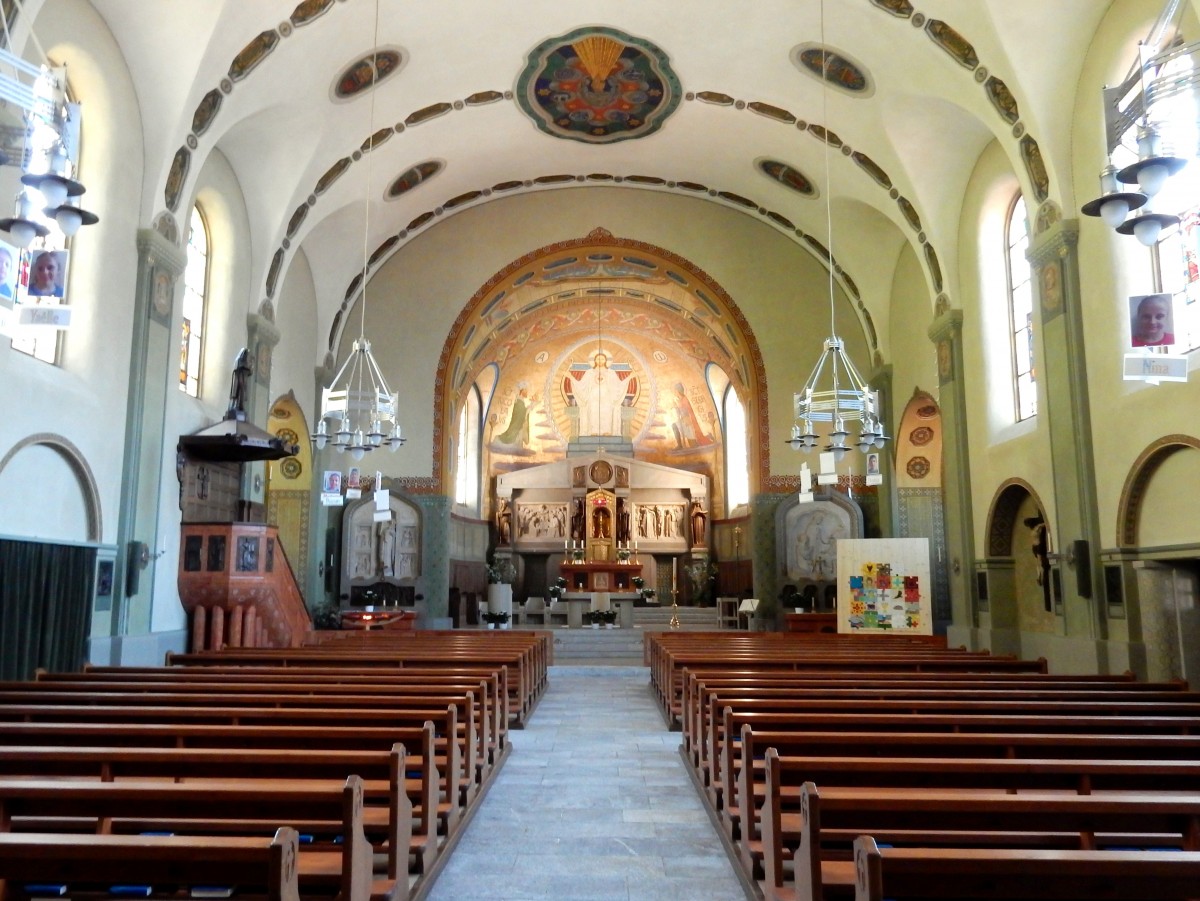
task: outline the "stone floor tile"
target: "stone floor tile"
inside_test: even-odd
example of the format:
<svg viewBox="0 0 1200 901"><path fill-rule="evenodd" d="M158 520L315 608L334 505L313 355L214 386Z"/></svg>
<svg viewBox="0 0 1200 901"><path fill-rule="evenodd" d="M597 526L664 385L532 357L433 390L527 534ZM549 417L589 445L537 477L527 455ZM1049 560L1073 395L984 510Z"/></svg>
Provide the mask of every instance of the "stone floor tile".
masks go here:
<svg viewBox="0 0 1200 901"><path fill-rule="evenodd" d="M678 755L679 735L667 731L649 686L648 670L641 667L551 667L550 686L524 730L510 731L513 751L427 897L431 901L558 901L740 901L745 895L717 835Z"/></svg>

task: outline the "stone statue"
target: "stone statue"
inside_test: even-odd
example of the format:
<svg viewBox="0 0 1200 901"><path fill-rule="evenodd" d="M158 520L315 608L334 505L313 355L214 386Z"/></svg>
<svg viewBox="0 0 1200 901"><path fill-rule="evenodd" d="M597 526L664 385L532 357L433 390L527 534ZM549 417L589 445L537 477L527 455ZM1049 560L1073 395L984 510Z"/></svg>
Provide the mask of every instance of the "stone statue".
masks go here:
<svg viewBox="0 0 1200 901"><path fill-rule="evenodd" d="M699 546L704 545L705 541L706 512L703 508L702 503L698 498L692 501L691 519L692 518L692 539L693 546Z"/></svg>
<svg viewBox="0 0 1200 901"><path fill-rule="evenodd" d="M395 525L393 521L379 524L378 558L383 577L392 578L395 574L395 550L396 536Z"/></svg>
<svg viewBox="0 0 1200 901"><path fill-rule="evenodd" d="M507 498L499 498L497 510L497 525L500 545L509 545L511 538L511 514L510 503Z"/></svg>

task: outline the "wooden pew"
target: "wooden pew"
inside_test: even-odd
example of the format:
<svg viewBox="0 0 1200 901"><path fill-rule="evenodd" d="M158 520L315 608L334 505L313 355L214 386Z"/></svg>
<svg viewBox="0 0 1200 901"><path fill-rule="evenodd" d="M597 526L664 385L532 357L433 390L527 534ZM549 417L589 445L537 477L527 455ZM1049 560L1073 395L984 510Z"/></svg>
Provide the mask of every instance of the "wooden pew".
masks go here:
<svg viewBox="0 0 1200 901"><path fill-rule="evenodd" d="M193 835L270 835L283 823L303 831L340 832L343 847L336 849L330 844L301 848L297 865L299 888L306 898L318 895L349 901L370 901L373 894L387 898L395 893L395 880L373 882L372 847L363 830L363 782L358 776L349 776L343 784L302 781L289 786L266 782L236 786L209 781L199 784L49 780L0 780L0 832L54 833L183 832Z"/></svg>
<svg viewBox="0 0 1200 901"><path fill-rule="evenodd" d="M1098 696L1115 701L1172 702L1178 700L1200 703L1200 694L1187 692L1182 682L1134 683L1127 679L1071 681L1043 676L997 678L995 674L898 674L882 679L864 674L848 677L836 671L824 674L767 674L754 678L742 670L733 676L686 670L685 674L681 721L684 745L695 765L703 769L707 746L698 738L707 734L713 712L720 709L722 700L741 698L807 698L817 694L822 698L887 697L903 691L907 697L937 699L972 696L966 693L987 692L987 698L1018 700L1087 700Z"/></svg>
<svg viewBox="0 0 1200 901"><path fill-rule="evenodd" d="M790 712L828 711L834 713L875 710L895 713L954 712L1087 713L1107 715L1157 713L1171 715L1200 715L1200 694L1176 691L1130 693L1099 685L1093 690L1059 692L1054 690L1030 691L995 689L985 686L923 688L907 682L888 688L836 689L815 681L782 689L735 689L709 688L706 683L698 683L691 692L693 702L684 711L684 746L700 772L705 785L718 792L719 786L713 787L713 754L725 736L719 712L727 706L737 711ZM968 681L954 685L971 686Z"/></svg>
<svg viewBox="0 0 1200 901"><path fill-rule="evenodd" d="M297 878L298 834L293 828L281 827L273 837L221 837L23 834L0 834L0 882L47 883L67 883L74 898L87 883L105 889L112 884L227 885L260 890L267 901L300 901Z"/></svg>
<svg viewBox="0 0 1200 901"><path fill-rule="evenodd" d="M362 778L364 787L364 832L386 845L389 878L397 879L410 870L418 874L427 872L437 850L436 822L437 776L433 760L433 731L431 726L421 731L421 742L410 756L397 742L390 751L355 750L351 751L219 748L208 749L35 746L0 745L0 778L94 779L105 783L154 779L187 784L284 782L291 785L302 780L337 780L353 774Z"/></svg>
<svg viewBox="0 0 1200 901"><path fill-rule="evenodd" d="M403 670L381 672L379 668L354 669L347 666L280 667L247 665L238 666L174 667L102 667L86 665L82 673L50 673L40 669L35 676L37 682L71 683L84 682L95 685L220 684L223 691L226 685L274 686L285 680L298 684L311 693L345 691L349 693L388 693L412 686L422 688L470 688L480 684L485 686L485 711L490 712L490 756L492 764L498 764L508 749L509 704L506 667L444 667L428 668L410 667Z"/></svg>
<svg viewBox="0 0 1200 901"><path fill-rule="evenodd" d="M755 729L794 733L800 743L806 731L871 731L971 733L1031 733L1040 732L1066 734L1106 731L1130 735L1137 734L1183 735L1194 734L1200 726L1200 717L1136 716L1089 714L1052 714L1032 715L956 712L895 715L869 712L860 714L780 713L734 710L726 705L721 718L723 737L714 741L714 784L720 783L718 793L723 802L721 814L727 828L733 836L755 837L754 811L740 802L752 792L755 762L766 749L754 736ZM728 740L728 736L739 736L739 741ZM814 754L819 752L805 751L801 754Z"/></svg>
<svg viewBox="0 0 1200 901"><path fill-rule="evenodd" d="M468 781L461 789L467 804L492 772L492 719L485 707L485 694L481 685L459 689L462 693L450 693L438 686L426 689L406 687L400 692L353 693L349 690L309 689L295 682L277 682L260 685L207 683L164 684L150 681L143 685L117 689L112 683L94 687L85 683L47 682L24 683L22 688L11 688L22 683L0 683L0 705L43 704L50 706L90 705L121 706L176 706L204 708L278 708L295 709L335 707L340 710L377 710L394 708L437 711L448 706L456 707L460 731L460 754ZM261 686L261 691L238 690Z"/></svg>
<svg viewBox="0 0 1200 901"><path fill-rule="evenodd" d="M225 666L243 664L282 666L342 665L357 668L371 667L396 670L416 666L420 667L497 665L507 667L511 700L510 711L515 727L521 727L545 689L550 648L549 636L543 633L519 632L516 640L505 638L495 642L480 640L488 636L465 636L461 633L421 632L392 634L400 636L420 636L420 642L404 637L401 648L382 645L382 633L362 633L378 645L378 649L356 648L339 642L325 647L290 649L226 649L222 651L191 654L166 654L167 666Z"/></svg>
<svg viewBox="0 0 1200 901"><path fill-rule="evenodd" d="M278 755L283 768L289 754L302 755L312 750L390 750L398 740L405 746L405 790L413 809L412 853L421 872L427 872L449 834L449 823L438 815L448 802L441 802L445 784L436 765L434 723L427 723L418 728L367 728L319 726L238 726L182 723L72 722L0 722L0 733L7 747L55 747L65 755L73 747L105 746L120 749L121 756L144 749L204 750L222 755L232 766L255 752ZM113 766L118 771L125 765L114 757Z"/></svg>
<svg viewBox="0 0 1200 901"><path fill-rule="evenodd" d="M904 791L919 793L935 790L1010 792L1010 797L1037 798L1052 790L1058 798L1072 791L1086 796L1097 782L1104 786L1104 794L1091 797L1117 798L1119 803L1104 810L1111 817L1129 808L1121 803L1135 792L1146 797L1164 795L1146 787L1170 786L1171 801L1189 791L1193 800L1200 798L1200 761L1011 760L1007 759L962 760L947 758L781 758L772 747L765 756L766 782L761 816L762 830L762 873L756 872L750 855L742 853L743 869L763 879L764 897L791 898L792 890L784 878L785 862L796 858L799 862L794 872L813 881L812 896L820 897L820 861L813 858L821 853L820 793L855 813L859 808L846 804L843 792L870 797L904 797ZM1079 835L1069 841L1044 835L1063 825L1031 816L1028 823L1015 831L1042 833L1026 842L1079 848ZM1171 823L1190 850L1200 850L1200 832L1195 832L1196 818L1193 813L1190 825L1181 821ZM1123 819L1121 829L1147 831L1163 824L1128 817ZM842 829L839 833L847 846L846 830L859 828L836 818L828 825ZM1002 830L1002 810L980 833ZM941 828L955 829L952 816L943 818ZM886 825L879 819L869 825L873 829ZM806 846L802 830L810 829ZM1166 815L1177 818L1178 810Z"/></svg>
<svg viewBox="0 0 1200 901"><path fill-rule="evenodd" d="M870 835L856 838L854 851L856 873L854 898L858 901L913 898L952 898L961 901L976 899L1078 899L1092 901L1096 898L1168 901L1195 898L1200 880L1200 854L1193 852L1079 851L919 848L880 848Z"/></svg>
<svg viewBox="0 0 1200 901"><path fill-rule="evenodd" d="M280 736L299 726L317 727L316 732L305 734L305 739L327 748L324 734L340 728L362 731L373 728L382 729L377 735L375 747L390 747L398 730L405 727L421 728L428 722L433 724L441 777L440 831L445 834L455 827L466 805L463 788L473 784L465 772L460 742L456 707L451 705L440 711L435 709L371 709L244 707L187 707L164 705L123 706L82 704L50 706L31 704L0 704L0 732L10 744L14 740L6 724L24 721L30 723L101 724L107 727L137 723L162 726L166 732L185 724L199 725L229 725L237 728L235 741L267 741L271 747L288 747ZM242 730L252 726L269 727L265 733L253 736ZM227 733L220 738L227 743L233 736Z"/></svg>

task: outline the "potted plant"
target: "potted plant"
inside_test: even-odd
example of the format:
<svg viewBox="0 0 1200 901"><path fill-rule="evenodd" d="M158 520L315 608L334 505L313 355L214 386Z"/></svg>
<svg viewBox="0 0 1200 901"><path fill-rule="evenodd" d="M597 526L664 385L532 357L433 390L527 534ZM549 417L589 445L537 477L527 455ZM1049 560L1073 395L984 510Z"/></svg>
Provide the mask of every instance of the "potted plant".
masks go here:
<svg viewBox="0 0 1200 901"><path fill-rule="evenodd" d="M487 567L487 610L493 614L504 613L506 622L512 610L512 583L515 573L512 561L507 557L496 557Z"/></svg>
<svg viewBox="0 0 1200 901"><path fill-rule="evenodd" d="M598 610L588 611L584 613L584 618L591 624L593 628L599 628L602 624L608 628L613 628L617 618L617 609L610 609L608 610Z"/></svg>
<svg viewBox="0 0 1200 901"><path fill-rule="evenodd" d="M551 599L551 603L555 603L561 599L567 586L567 580L560 576L555 579L553 584L548 587L547 592Z"/></svg>
<svg viewBox="0 0 1200 901"><path fill-rule="evenodd" d="M494 629L498 625L502 626L508 622L509 618L509 613L505 612L499 612L485 611L481 614L483 619L486 623L489 629Z"/></svg>

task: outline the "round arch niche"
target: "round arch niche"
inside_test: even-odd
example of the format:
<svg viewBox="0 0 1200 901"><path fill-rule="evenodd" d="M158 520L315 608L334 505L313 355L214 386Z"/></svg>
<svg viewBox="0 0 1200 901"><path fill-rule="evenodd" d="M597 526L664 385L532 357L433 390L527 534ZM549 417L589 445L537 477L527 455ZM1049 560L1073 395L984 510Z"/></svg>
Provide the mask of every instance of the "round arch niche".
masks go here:
<svg viewBox="0 0 1200 901"><path fill-rule="evenodd" d="M22 451L38 447L44 447L52 451L64 461L73 476L83 511L85 533L87 542L101 543L103 526L100 495L94 475L82 453L75 445L62 436L51 433L38 433L27 437L16 444L0 459L0 476Z"/></svg>
<svg viewBox="0 0 1200 901"><path fill-rule="evenodd" d="M1200 439L1185 434L1176 434L1162 437L1148 446L1139 456L1132 466L1123 487L1117 517L1117 544L1122 547L1137 547L1142 542L1141 533L1142 516L1147 512L1147 497L1152 483L1164 465L1177 454L1190 450L1200 450Z"/></svg>
<svg viewBox="0 0 1200 901"><path fill-rule="evenodd" d="M450 485L454 460L450 452L463 400L483 371L496 373L483 397L485 476L563 458L572 431L568 412L572 383L601 350L628 388L628 433L638 458L703 472L713 478L714 494L723 491L723 475L699 458L720 439L720 413L708 389L707 368L715 364L724 372L748 410L752 486L768 471L766 381L758 344L744 316L728 293L698 266L658 246L618 237L599 227L586 236L537 248L489 278L464 307L447 337L439 360L435 415L437 471L442 485ZM513 408L538 411L529 436L520 433ZM504 453L490 454L501 437ZM529 453L529 444L536 444L537 456Z"/></svg>

